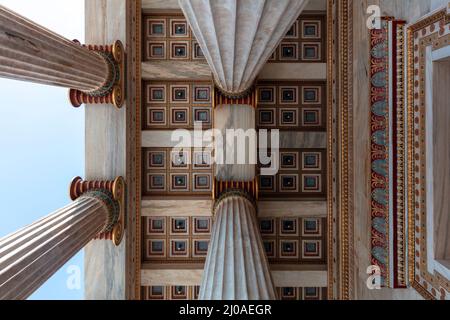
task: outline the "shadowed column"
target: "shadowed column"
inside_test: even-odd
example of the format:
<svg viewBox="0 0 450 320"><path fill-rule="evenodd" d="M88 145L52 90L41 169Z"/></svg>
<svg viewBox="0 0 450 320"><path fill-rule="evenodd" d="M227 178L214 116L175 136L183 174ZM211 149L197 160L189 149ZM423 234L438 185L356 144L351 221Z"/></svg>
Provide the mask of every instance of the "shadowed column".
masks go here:
<svg viewBox="0 0 450 320"><path fill-rule="evenodd" d="M255 204L247 194L241 191L230 191L223 194L218 200L214 209L214 224L199 296L199 300L276 300L276 295L262 241L257 224Z"/></svg>
<svg viewBox="0 0 450 320"><path fill-rule="evenodd" d="M42 219L18 231L0 239L0 300L9 299L25 299L37 289L91 240L99 234L113 230L120 222L122 213L121 208L124 187L122 178L118 178L110 189L97 189L87 190L81 194L71 188L71 193L78 196L72 203Z"/></svg>

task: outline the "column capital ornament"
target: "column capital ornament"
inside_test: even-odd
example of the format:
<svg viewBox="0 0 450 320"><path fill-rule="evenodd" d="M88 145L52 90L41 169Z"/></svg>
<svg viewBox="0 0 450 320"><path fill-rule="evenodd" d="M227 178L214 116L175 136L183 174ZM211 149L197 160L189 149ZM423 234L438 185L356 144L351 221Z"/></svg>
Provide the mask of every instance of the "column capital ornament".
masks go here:
<svg viewBox="0 0 450 320"><path fill-rule="evenodd" d="M96 180L88 181L84 180L80 177L75 177L72 181L69 188L69 193L71 200L75 200L81 197L93 197L103 202L109 210L109 218L103 230L97 235L96 239L101 239L110 240L117 246L121 243L124 234L125 218L125 182L123 177L118 177L114 180L106 181L100 181Z"/></svg>
<svg viewBox="0 0 450 320"><path fill-rule="evenodd" d="M256 82L250 87L244 91L239 93L234 93L225 91L214 81L215 87L214 85L213 98L213 106L214 110L217 106L224 105L249 105L256 109L258 103L258 99L256 87Z"/></svg>
<svg viewBox="0 0 450 320"><path fill-rule="evenodd" d="M228 191L241 190L239 191L247 193L250 197L256 201L258 201L259 197L259 191L257 178L251 181L225 181L217 180L215 176L213 182L212 195L212 199L215 200L220 198L222 194L226 193Z"/></svg>
<svg viewBox="0 0 450 320"><path fill-rule="evenodd" d="M230 189L225 192L221 194L217 200L215 202L213 206L212 212L213 218L216 214L216 212L218 207L224 200L229 198L232 197L239 197L243 198L249 202L254 208L256 213L257 209L257 203L255 199L250 193L245 190L241 189Z"/></svg>
<svg viewBox="0 0 450 320"><path fill-rule="evenodd" d="M109 190L105 189L92 189L82 194L79 198L93 198L101 201L107 208L108 213L108 217L103 229L100 233L107 233L112 231L115 225L119 222L120 214L120 207L119 202L115 200L113 194Z"/></svg>
<svg viewBox="0 0 450 320"><path fill-rule="evenodd" d="M236 92L227 90L222 87L218 81L214 78L214 74L212 74L213 83L214 83L216 91L224 97L231 99L242 99L247 97L255 90L257 81L256 78L253 82L253 84L250 84L246 89Z"/></svg>
<svg viewBox="0 0 450 320"><path fill-rule="evenodd" d="M88 91L83 91L76 89L69 89L69 97L70 101L74 107L79 107L82 103L97 104L111 103L118 108L122 108L125 98L125 54L122 42L118 40L112 45L82 45L78 40L74 40L74 42L87 49L90 51L94 52L103 59L108 67L108 75L107 79L102 86L94 90Z"/></svg>

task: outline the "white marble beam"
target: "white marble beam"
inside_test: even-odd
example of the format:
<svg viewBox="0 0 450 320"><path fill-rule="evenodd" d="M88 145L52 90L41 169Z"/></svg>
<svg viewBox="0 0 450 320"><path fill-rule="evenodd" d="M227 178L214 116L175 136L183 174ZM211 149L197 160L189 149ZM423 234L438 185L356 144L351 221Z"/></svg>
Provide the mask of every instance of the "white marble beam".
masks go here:
<svg viewBox="0 0 450 320"><path fill-rule="evenodd" d="M142 200L141 215L142 217L167 216L211 216L213 200L156 200L151 200Z"/></svg>
<svg viewBox="0 0 450 320"><path fill-rule="evenodd" d="M178 3L178 0L141 0L141 5L143 10L153 10L158 9L156 10L173 9L180 9L180 7Z"/></svg>
<svg viewBox="0 0 450 320"><path fill-rule="evenodd" d="M327 75L327 67L326 63L267 63L259 74L258 80L325 80Z"/></svg>
<svg viewBox="0 0 450 320"><path fill-rule="evenodd" d="M194 286L198 286L201 284L203 269L172 269L141 269L141 286L174 286L179 285ZM271 272L275 287L327 287L327 270L272 270Z"/></svg>
<svg viewBox="0 0 450 320"><path fill-rule="evenodd" d="M141 286L174 286L178 285L195 286L200 286L203 272L203 269L153 269L149 270L143 269L141 271Z"/></svg>
<svg viewBox="0 0 450 320"><path fill-rule="evenodd" d="M143 80L159 80L163 79L188 80L192 79L203 80L212 80L211 70L206 62L192 62L190 61L174 63L170 61L147 61L142 63L141 71ZM325 80L327 71L325 63L267 63L263 68L258 77L258 80Z"/></svg>
<svg viewBox="0 0 450 320"><path fill-rule="evenodd" d="M321 149L325 149L327 146L327 132L280 132L280 143L279 147L287 149L289 148L294 149L298 148L303 149L314 148Z"/></svg>
<svg viewBox="0 0 450 320"><path fill-rule="evenodd" d="M258 201L258 218L269 217L273 218L276 217L292 217L323 218L327 217L327 201Z"/></svg>
<svg viewBox="0 0 450 320"><path fill-rule="evenodd" d="M305 8L305 10L322 11L326 10L327 8L327 0L313 0L309 1Z"/></svg>
<svg viewBox="0 0 450 320"><path fill-rule="evenodd" d="M175 135L173 139L172 137L175 131L171 130L151 130L147 131L142 131L141 138L142 142L141 146L145 148L160 147L164 147L169 148L177 146L185 148L194 147L195 140L196 138L193 130L189 131L191 139L186 141L182 140L178 140ZM201 143L201 139L197 139L198 143Z"/></svg>
<svg viewBox="0 0 450 320"><path fill-rule="evenodd" d="M145 217L180 216L211 216L211 212L213 200L174 200L152 199L142 201L141 216ZM327 205L326 201L258 201L258 218L269 217L273 218L280 217L296 217L323 218L327 217Z"/></svg>
<svg viewBox="0 0 450 320"><path fill-rule="evenodd" d="M327 146L327 136L326 132L280 132L280 148L305 148L303 149L312 148L318 149L322 148L325 149ZM173 132L172 130L144 130L142 133L142 147L175 147L180 142L177 140L172 141L171 137ZM182 144L181 147L193 147L194 138L192 140ZM191 137L195 137L194 136L194 132L190 130Z"/></svg>
<svg viewBox="0 0 450 320"><path fill-rule="evenodd" d="M272 276L276 287L327 287L327 271L287 271L277 270L272 272Z"/></svg>
<svg viewBox="0 0 450 320"><path fill-rule="evenodd" d="M141 69L142 79L147 80L162 80L166 79L175 80L190 80L195 79L199 81L202 80L212 80L212 76L210 68L206 62L196 62L186 61L188 62L179 61L175 62L171 61L153 61L149 62L143 62Z"/></svg>

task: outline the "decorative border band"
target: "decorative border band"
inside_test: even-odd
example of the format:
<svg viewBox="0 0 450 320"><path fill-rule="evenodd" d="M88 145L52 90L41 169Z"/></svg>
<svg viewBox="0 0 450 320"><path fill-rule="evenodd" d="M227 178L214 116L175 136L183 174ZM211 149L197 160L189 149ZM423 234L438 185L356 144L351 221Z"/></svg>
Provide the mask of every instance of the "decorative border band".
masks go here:
<svg viewBox="0 0 450 320"><path fill-rule="evenodd" d="M404 138L404 77L403 73L404 63L404 31L405 21L394 19L389 17L382 20L381 28L370 30L370 100L371 148L371 247L371 263L380 267L383 286L398 288L406 288L406 258L404 194L405 187L404 174ZM393 242L392 251L390 246Z"/></svg>

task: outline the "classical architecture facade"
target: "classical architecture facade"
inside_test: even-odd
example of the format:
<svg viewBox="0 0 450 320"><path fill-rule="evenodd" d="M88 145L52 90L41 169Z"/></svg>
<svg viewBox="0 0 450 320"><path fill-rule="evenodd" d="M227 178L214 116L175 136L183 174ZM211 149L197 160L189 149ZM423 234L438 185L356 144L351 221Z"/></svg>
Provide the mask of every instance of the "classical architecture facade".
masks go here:
<svg viewBox="0 0 450 320"><path fill-rule="evenodd" d="M76 177L69 186L71 204L0 240L0 299L25 299L77 252L85 250L85 299L204 300L450 299L450 218L446 192L449 186L450 157L448 153L450 62L450 3L446 0L346 0L92 0L86 1L86 44L69 40L0 5L0 77L65 87L72 106L86 108L86 178Z"/></svg>

